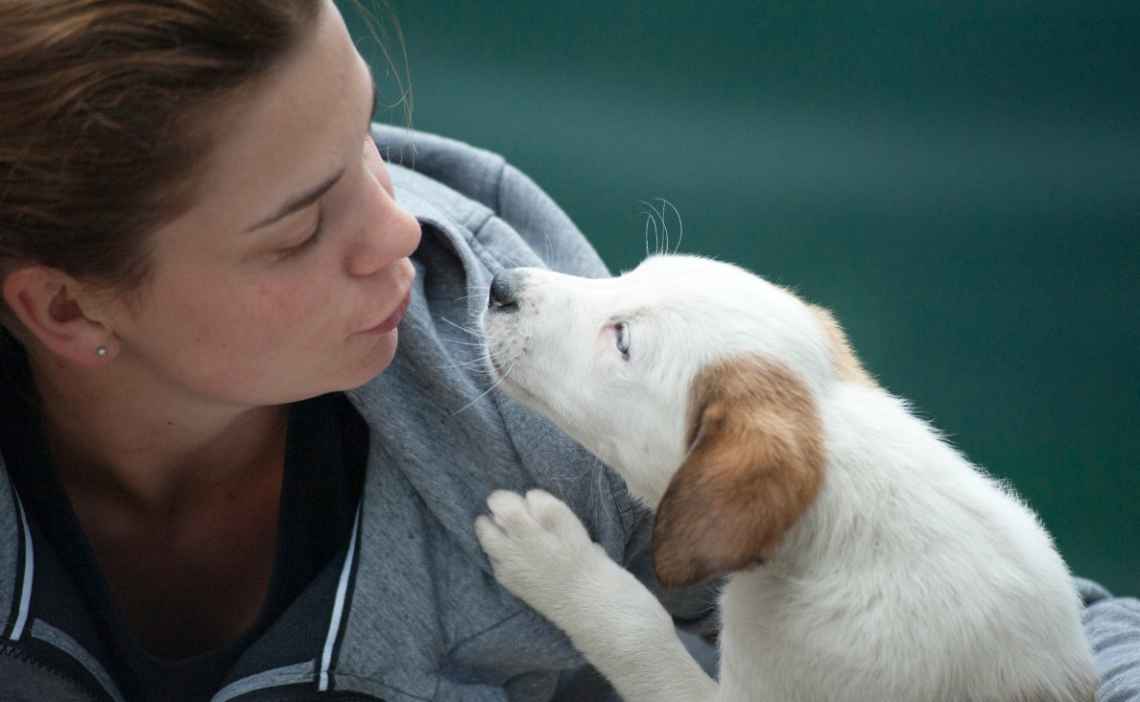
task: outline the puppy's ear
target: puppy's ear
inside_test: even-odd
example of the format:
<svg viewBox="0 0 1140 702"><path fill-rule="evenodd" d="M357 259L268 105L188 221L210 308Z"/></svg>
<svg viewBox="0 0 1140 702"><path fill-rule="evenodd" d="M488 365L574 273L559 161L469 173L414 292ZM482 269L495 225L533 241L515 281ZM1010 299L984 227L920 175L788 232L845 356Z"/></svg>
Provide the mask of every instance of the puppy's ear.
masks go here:
<svg viewBox="0 0 1140 702"><path fill-rule="evenodd" d="M844 330L829 310L809 303L808 307L822 327L827 338L837 377L847 381L866 385L877 386L876 381L864 368L850 344Z"/></svg>
<svg viewBox="0 0 1140 702"><path fill-rule="evenodd" d="M786 531L811 504L823 483L824 453L821 422L809 389L787 368L762 359L748 358L726 362L704 370L693 383L690 414L689 456L673 478L657 509L653 541L657 579L667 587L685 586L745 568L770 554Z"/></svg>

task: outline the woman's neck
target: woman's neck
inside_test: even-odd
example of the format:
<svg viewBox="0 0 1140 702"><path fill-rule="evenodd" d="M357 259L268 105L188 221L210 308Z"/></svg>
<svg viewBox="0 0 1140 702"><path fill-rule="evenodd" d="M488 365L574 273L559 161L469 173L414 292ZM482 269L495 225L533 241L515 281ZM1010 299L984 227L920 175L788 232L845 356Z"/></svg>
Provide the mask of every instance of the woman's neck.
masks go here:
<svg viewBox="0 0 1140 702"><path fill-rule="evenodd" d="M31 357L30 364L40 402L41 422L62 482L68 492L108 498L139 512L169 512L205 500L223 486L243 483L250 472L277 466L283 456L287 413L286 406L246 407L207 402L157 383L141 383L113 373L94 373Z"/></svg>

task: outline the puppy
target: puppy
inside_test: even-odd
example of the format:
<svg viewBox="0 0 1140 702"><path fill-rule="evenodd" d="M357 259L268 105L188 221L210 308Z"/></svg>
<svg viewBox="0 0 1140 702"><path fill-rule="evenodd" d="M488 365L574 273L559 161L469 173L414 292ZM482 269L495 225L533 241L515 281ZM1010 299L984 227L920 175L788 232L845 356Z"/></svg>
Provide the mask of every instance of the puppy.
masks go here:
<svg viewBox="0 0 1140 702"><path fill-rule="evenodd" d="M722 593L719 684L703 673L676 638L671 618L648 590L605 555L566 506L547 493L494 493L475 529L501 584L561 628L627 701L1092 702L1097 682L1070 574L1035 515L1011 491L971 464L864 371L831 314L740 268L698 257L656 256L617 279L579 279L537 269L519 269L496 275L483 322L490 362L508 394L548 417L623 476L631 492L656 511L653 546L658 579L666 586L681 586L727 575Z"/></svg>

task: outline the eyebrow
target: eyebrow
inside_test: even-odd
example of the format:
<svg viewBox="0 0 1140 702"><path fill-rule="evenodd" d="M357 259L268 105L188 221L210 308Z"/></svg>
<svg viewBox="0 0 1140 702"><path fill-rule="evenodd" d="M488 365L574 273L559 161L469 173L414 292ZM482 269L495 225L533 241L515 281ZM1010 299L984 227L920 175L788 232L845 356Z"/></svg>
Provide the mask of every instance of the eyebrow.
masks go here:
<svg viewBox="0 0 1140 702"><path fill-rule="evenodd" d="M342 167L337 173L324 180L317 185L289 199L270 215L247 228L245 232L250 232L270 225L282 219L311 205L327 193L344 175L346 168ZM375 113L379 95L375 81L370 80L372 91L372 97L369 101L368 125L365 130L370 129L372 121L372 117Z"/></svg>

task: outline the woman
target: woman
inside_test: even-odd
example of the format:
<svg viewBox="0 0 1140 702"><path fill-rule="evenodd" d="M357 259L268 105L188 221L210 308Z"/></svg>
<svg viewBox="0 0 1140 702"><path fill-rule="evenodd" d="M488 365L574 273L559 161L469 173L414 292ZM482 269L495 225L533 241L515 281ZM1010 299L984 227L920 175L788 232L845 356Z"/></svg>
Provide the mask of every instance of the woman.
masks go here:
<svg viewBox="0 0 1140 702"><path fill-rule="evenodd" d="M438 138L369 125L374 97L371 77L330 0L14 0L0 4L0 314L4 331L0 432L0 698L33 700L307 700L311 699L460 700L597 699L601 692L575 674L582 662L560 634L497 586L470 527L490 490L543 487L570 503L610 554L649 581L646 520L608 471L541 420L487 390L477 342L469 336L494 271L514 265L545 265L582 275L607 275L599 258L555 205L525 177L493 155ZM708 590L665 595L679 620L702 628L713 601ZM412 168L385 166L375 143Z"/></svg>
<svg viewBox="0 0 1140 702"><path fill-rule="evenodd" d="M420 139L416 166L388 174L371 133L373 83L333 3L314 0L103 2L57 1L0 4L2 211L3 323L9 337L4 364L0 548L1 698L20 690L28 699L254 699L271 687L276 699L311 699L318 690L356 691L369 699L549 699L561 674L581 664L563 638L496 586L470 526L493 488L542 484L567 496L589 517L614 556L636 563L644 555L642 518L595 462L538 420L486 394L474 339L456 327L473 326L489 278L500 266L538 262L529 241L540 241L548 264L584 274L605 275L601 262L558 210L528 181L495 157L440 140ZM378 132L379 142L401 149L409 133ZM705 597L677 609L696 618L710 604Z"/></svg>

